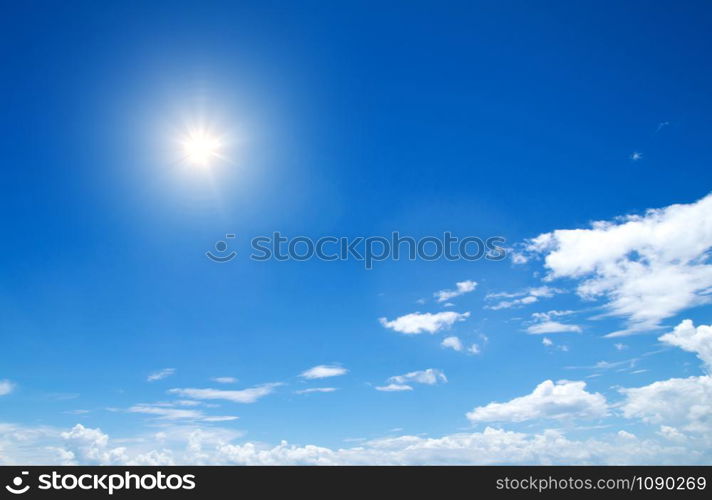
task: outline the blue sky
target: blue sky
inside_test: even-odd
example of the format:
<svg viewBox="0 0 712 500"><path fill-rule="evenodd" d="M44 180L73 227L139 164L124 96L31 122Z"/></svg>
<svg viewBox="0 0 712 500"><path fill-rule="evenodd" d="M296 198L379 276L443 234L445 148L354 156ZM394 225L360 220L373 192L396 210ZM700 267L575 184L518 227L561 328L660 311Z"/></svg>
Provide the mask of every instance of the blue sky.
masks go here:
<svg viewBox="0 0 712 500"><path fill-rule="evenodd" d="M712 397L708 251L712 245L710 186L712 88L710 6L693 3L571 2L393 2L383 3L271 2L33 3L9 6L0 26L3 175L0 200L3 234L0 257L0 463L710 463ZM292 236L426 235L503 236L512 252L505 261L384 261L368 272L359 262L256 262L249 260L249 238L275 231ZM224 158L206 170L179 160L181 136L202 125L224 138ZM218 265L203 254L230 232L238 258ZM471 290L440 303L434 294L457 286ZM653 406L663 400L680 411Z"/></svg>

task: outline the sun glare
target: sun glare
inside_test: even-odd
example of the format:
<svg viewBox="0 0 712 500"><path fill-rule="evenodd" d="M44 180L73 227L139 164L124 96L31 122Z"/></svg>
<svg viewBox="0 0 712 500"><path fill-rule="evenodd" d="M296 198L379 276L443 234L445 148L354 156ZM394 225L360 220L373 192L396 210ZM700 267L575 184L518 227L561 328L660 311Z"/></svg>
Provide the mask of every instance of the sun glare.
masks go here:
<svg viewBox="0 0 712 500"><path fill-rule="evenodd" d="M220 151L221 145L220 140L206 131L202 130L190 132L183 142L183 151L185 155L186 161L194 165L205 167L209 166L212 162L220 157Z"/></svg>

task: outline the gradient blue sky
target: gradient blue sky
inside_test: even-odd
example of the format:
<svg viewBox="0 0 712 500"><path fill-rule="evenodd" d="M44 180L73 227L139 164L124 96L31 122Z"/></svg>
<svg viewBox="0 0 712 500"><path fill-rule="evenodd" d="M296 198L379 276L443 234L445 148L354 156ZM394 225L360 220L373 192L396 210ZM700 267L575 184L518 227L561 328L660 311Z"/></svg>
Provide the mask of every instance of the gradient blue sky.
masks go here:
<svg viewBox="0 0 712 500"><path fill-rule="evenodd" d="M661 425L712 439L712 429L642 413L624 415L621 388L644 387L666 379L705 376L704 357L657 340L688 317L697 325L710 323L706 260L710 246L708 208L692 208L711 191L712 7L701 2L359 2L170 2L6 2L0 22L2 147L0 278L0 377L8 389L0 399L0 462L96 461L66 433L99 429L136 456L160 448L176 462L201 462L180 444L151 443L156 434L206 433L220 443L314 444L335 450L403 434L421 439L482 432L486 426L533 436L554 428L572 440L648 439L662 447L639 461L711 461L709 452L670 452ZM621 282L589 301L576 292L591 273L545 281L547 249L525 262L382 262L369 272L358 262L251 262L249 237L279 231L287 235L386 235L395 230L417 237L451 231L457 235L504 236L511 247L527 253L527 240L558 229L590 228L590 222L634 214L684 203L691 213L669 224L683 233L696 220L695 281L691 297L658 296L681 306L626 337L604 337L630 326L633 311L597 319L625 287ZM586 381L583 414L476 420L465 416L475 408L528 395L544 380ZM175 136L200 119L230 138L229 162L204 173L173 162ZM408 335L383 326L378 319L448 311L471 315L433 334ZM243 389L281 382L253 404L184 397L193 403L176 403L175 388ZM448 383L411 384L411 391L379 392L390 377L428 369L441 370ZM537 312L574 311L559 320L581 330L562 333L527 334ZM560 290L535 302L496 309L492 294L515 293L543 285ZM203 256L226 233L237 233L238 258L221 266ZM432 294L468 279L478 286L445 308ZM312 380L298 375L319 364L345 367L345 375ZM165 418L138 410L181 406L201 416ZM478 355L445 348L440 342L450 335L480 347ZM626 462L627 457L612 453L593 457L561 456L564 462ZM390 461L468 462L445 453ZM633 244L630 252L667 252L652 239ZM535 462L547 459L535 452L525 457L493 457L489 462ZM608 414L586 407L595 393L607 400ZM21 445L15 434L24 430L42 435ZM148 375L169 368L175 373L149 383ZM296 393L313 387L334 387L334 393ZM208 416L236 416L236 421L210 422ZM230 376L239 380L226 385L210 379Z"/></svg>

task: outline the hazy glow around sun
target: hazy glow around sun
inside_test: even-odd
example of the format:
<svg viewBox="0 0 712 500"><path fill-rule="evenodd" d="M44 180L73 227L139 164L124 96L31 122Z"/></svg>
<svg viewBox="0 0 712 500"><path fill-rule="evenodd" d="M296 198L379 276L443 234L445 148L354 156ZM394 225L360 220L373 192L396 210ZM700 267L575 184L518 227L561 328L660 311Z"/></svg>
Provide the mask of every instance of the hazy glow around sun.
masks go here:
<svg viewBox="0 0 712 500"><path fill-rule="evenodd" d="M220 139L204 129L198 129L188 133L185 138L181 141L186 161L191 164L203 167L209 166L212 162L221 157L220 152L222 145Z"/></svg>

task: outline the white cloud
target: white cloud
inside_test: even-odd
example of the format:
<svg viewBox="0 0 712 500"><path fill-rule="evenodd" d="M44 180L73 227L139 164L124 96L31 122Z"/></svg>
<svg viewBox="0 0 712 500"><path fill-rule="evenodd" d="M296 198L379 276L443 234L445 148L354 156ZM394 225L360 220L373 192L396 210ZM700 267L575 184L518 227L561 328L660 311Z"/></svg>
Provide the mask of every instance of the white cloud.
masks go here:
<svg viewBox="0 0 712 500"><path fill-rule="evenodd" d="M467 414L467 418L473 422L519 422L536 419L591 418L598 418L605 417L608 413L606 399L600 393L590 393L585 390L586 386L585 382L575 381L560 381L555 383L550 380L546 380L538 385L531 394L513 399L504 403L492 402L485 406L477 407Z"/></svg>
<svg viewBox="0 0 712 500"><path fill-rule="evenodd" d="M474 291L478 284L476 281L466 280L467 281L457 282L455 290L451 289L441 290L435 293L434 295L436 298L437 302L445 302L451 299L470 292Z"/></svg>
<svg viewBox="0 0 712 500"><path fill-rule="evenodd" d="M440 345L443 347L452 349L456 351L463 351L464 347L460 339L456 336L451 336L444 338Z"/></svg>
<svg viewBox="0 0 712 500"><path fill-rule="evenodd" d="M625 418L639 418L646 422L653 424L664 424L703 434L712 440L712 376L700 376L698 377L676 378L655 382L649 385L638 388L623 388L618 390L626 397L620 407Z"/></svg>
<svg viewBox="0 0 712 500"><path fill-rule="evenodd" d="M427 332L433 334L444 329L450 328L454 323L463 321L470 316L470 312L460 313L452 311L446 311L437 313L423 313L415 312L399 317L394 320L390 321L385 318L380 318L379 321L385 327L404 334L419 334L423 332Z"/></svg>
<svg viewBox="0 0 712 500"><path fill-rule="evenodd" d="M473 343L467 350L469 353L474 354L480 354L481 350L479 345L475 343Z"/></svg>
<svg viewBox="0 0 712 500"><path fill-rule="evenodd" d="M100 430L76 426L67 432L50 429L31 429L0 425L0 441L5 452L0 459L4 463L41 464L172 465L177 464L228 465L419 465L556 464L708 464L712 459L712 453L706 443L687 442L682 446L664 436L659 439L641 439L627 432L613 432L595 439L573 440L557 429L534 433L516 432L488 427L480 432L460 433L434 437L403 435L359 442L355 447L334 449L311 444L297 445L283 441L276 446L255 442L236 443L237 433L221 428L170 427L164 432L127 439L126 446L114 447L110 438ZM32 453L19 443L32 443ZM14 434L23 434L20 442Z"/></svg>
<svg viewBox="0 0 712 500"><path fill-rule="evenodd" d="M441 382L446 384L447 380L445 375L441 370L430 368L423 370L410 372L403 375L391 376L387 381L397 384L419 383L429 385L435 385Z"/></svg>
<svg viewBox="0 0 712 500"><path fill-rule="evenodd" d="M577 292L583 298L590 299L605 298L607 314L626 318L627 327L608 335L612 337L626 335L658 327L662 320L673 316L687 308L709 302L712 283L712 266L707 262L712 244L712 194L694 203L672 205L661 209L649 210L642 216L630 215L611 221L594 222L590 229L558 230L540 235L528 242L527 249L532 254L544 256L544 263L549 272L546 279L570 278L580 280Z"/></svg>
<svg viewBox="0 0 712 500"><path fill-rule="evenodd" d="M502 298L511 299L513 300L501 300L493 305L484 306L486 309L495 310L505 309L527 305L538 302L542 298L549 298L564 291L547 286L540 286L527 289L523 291L510 293L506 292L492 293L486 295L486 300L500 299Z"/></svg>
<svg viewBox="0 0 712 500"><path fill-rule="evenodd" d="M628 348L629 347L625 344L621 343L615 343L614 346L616 350L621 351L622 351Z"/></svg>
<svg viewBox="0 0 712 500"><path fill-rule="evenodd" d="M161 380L166 378L174 374L175 374L176 370L172 368L166 368L151 374L147 377L147 381L151 382Z"/></svg>
<svg viewBox="0 0 712 500"><path fill-rule="evenodd" d="M275 388L281 385L280 383L268 383L246 389L238 390L224 390L209 388L175 388L168 391L169 393L178 395L184 397L201 400L225 400L238 403L253 403L262 398L274 392Z"/></svg>
<svg viewBox="0 0 712 500"><path fill-rule="evenodd" d="M553 345L553 341L546 337L545 336L542 340L542 344L548 347Z"/></svg>
<svg viewBox="0 0 712 500"><path fill-rule="evenodd" d="M219 383L224 384L228 384L235 383L239 380L238 379L234 377L229 377L225 376L227 377L216 377L212 378L213 381Z"/></svg>
<svg viewBox="0 0 712 500"><path fill-rule="evenodd" d="M317 365L301 373L300 377L307 379L318 379L339 376L346 374L348 370L338 365Z"/></svg>
<svg viewBox="0 0 712 500"><path fill-rule="evenodd" d="M413 389L410 385L397 384L389 384L384 386L376 386L375 389L379 391L386 392L391 392L412 391Z"/></svg>
<svg viewBox="0 0 712 500"><path fill-rule="evenodd" d="M15 384L8 380L0 380L0 396L8 395L9 394L14 390L15 386Z"/></svg>
<svg viewBox="0 0 712 500"><path fill-rule="evenodd" d="M701 325L696 328L691 320L687 319L674 328L673 332L662 335L657 339L663 342L680 348L686 351L696 353L699 359L703 361L708 369L712 369L712 325Z"/></svg>
<svg viewBox="0 0 712 500"><path fill-rule="evenodd" d="M315 388L309 388L295 391L296 394L323 393L328 393L337 391L337 388L331 387L317 387Z"/></svg>

